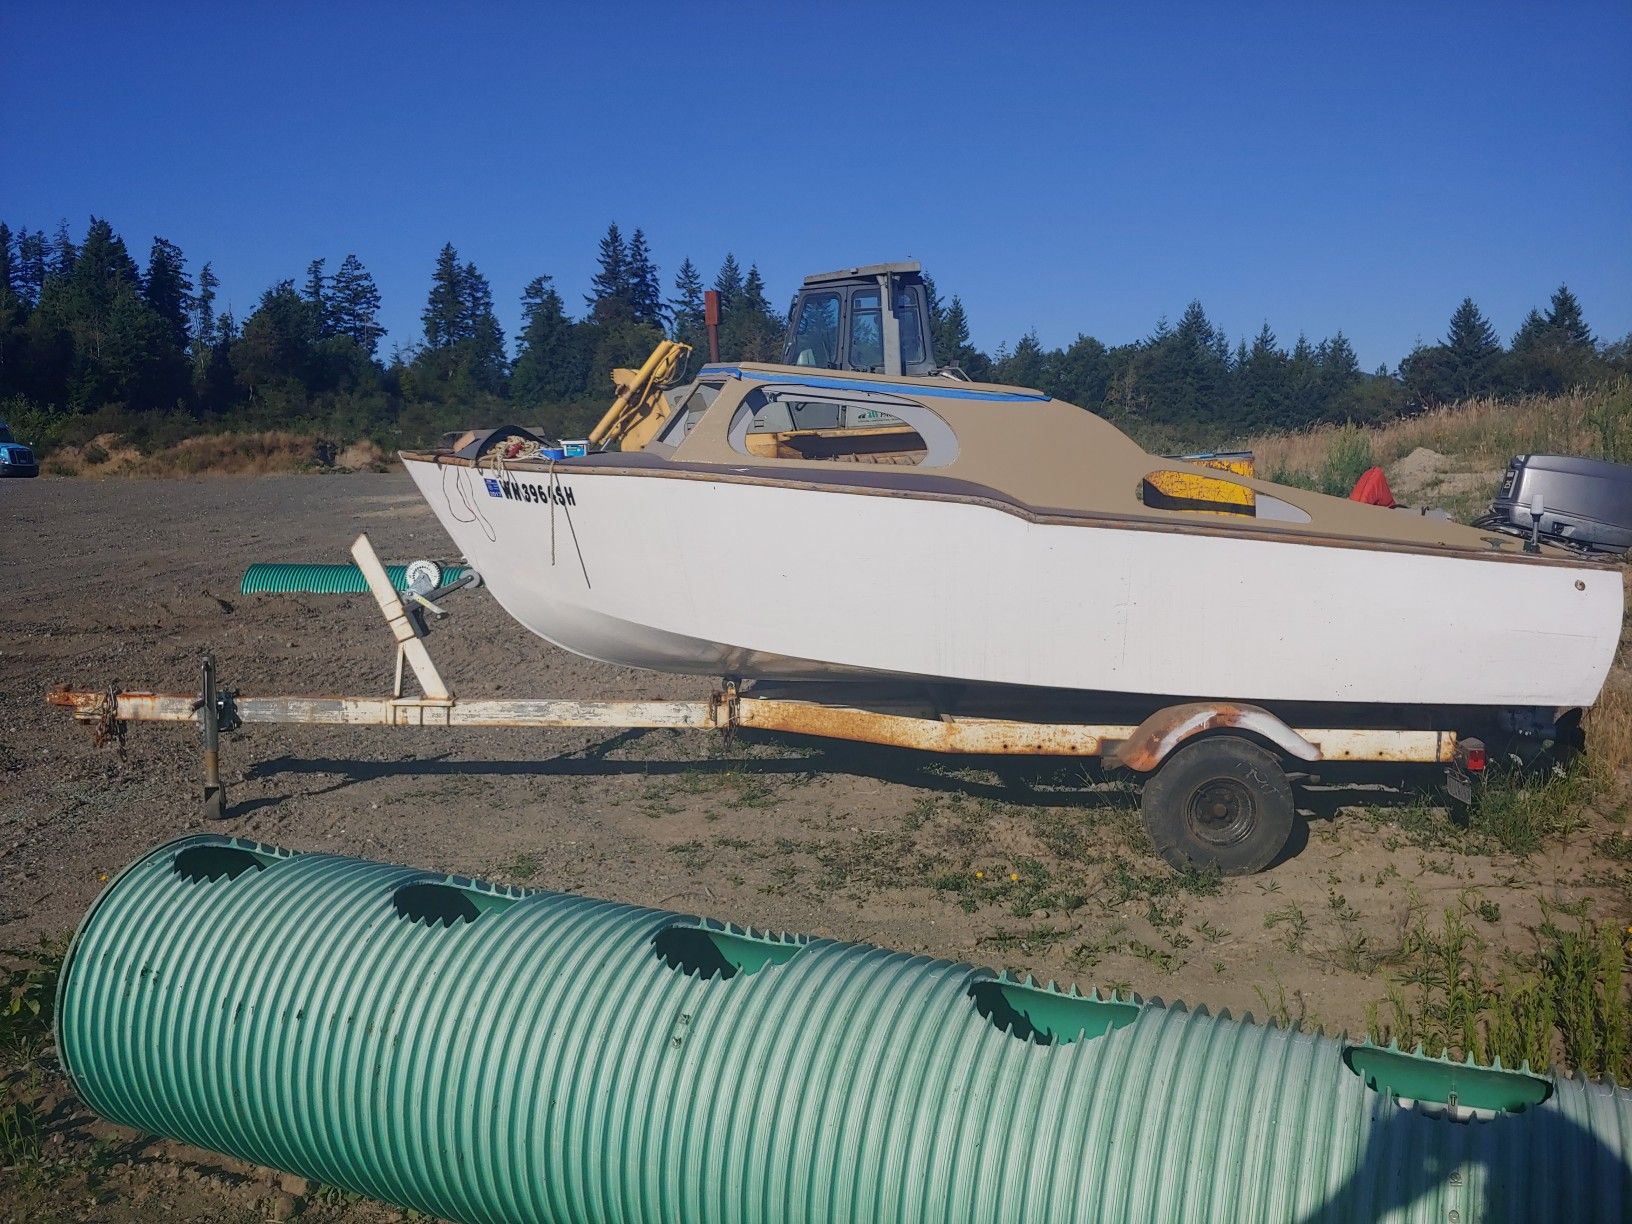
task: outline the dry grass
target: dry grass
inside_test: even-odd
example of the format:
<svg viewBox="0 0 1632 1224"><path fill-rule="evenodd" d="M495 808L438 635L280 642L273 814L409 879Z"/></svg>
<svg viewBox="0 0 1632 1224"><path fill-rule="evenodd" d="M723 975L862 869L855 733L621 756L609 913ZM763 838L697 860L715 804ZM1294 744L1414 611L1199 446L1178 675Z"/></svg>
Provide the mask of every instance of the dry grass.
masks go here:
<svg viewBox="0 0 1632 1224"><path fill-rule="evenodd" d="M244 475L336 471L382 471L390 462L374 441L363 439L341 448L316 436L285 431L265 431L257 433L223 433L194 436L145 455L115 434L104 434L81 446L64 447L52 453L43 463L47 474L63 476L165 476Z"/></svg>
<svg viewBox="0 0 1632 1224"><path fill-rule="evenodd" d="M1632 635L1623 623L1622 639L1615 662L1597 701L1586 715L1585 726L1588 754L1609 778L1620 779L1632 765ZM1628 607L1632 607L1632 566L1623 569L1623 586Z"/></svg>
<svg viewBox="0 0 1632 1224"><path fill-rule="evenodd" d="M1338 451L1354 451L1357 437L1366 440L1374 463L1386 465L1422 447L1456 457L1469 467L1503 467L1512 456L1535 452L1586 455L1624 462L1632 459L1632 381L1624 380L1555 397L1529 397L1515 401L1472 400L1362 431L1350 426L1324 426L1295 433L1268 434L1248 439L1244 445L1258 456L1258 470L1267 477L1320 487Z"/></svg>

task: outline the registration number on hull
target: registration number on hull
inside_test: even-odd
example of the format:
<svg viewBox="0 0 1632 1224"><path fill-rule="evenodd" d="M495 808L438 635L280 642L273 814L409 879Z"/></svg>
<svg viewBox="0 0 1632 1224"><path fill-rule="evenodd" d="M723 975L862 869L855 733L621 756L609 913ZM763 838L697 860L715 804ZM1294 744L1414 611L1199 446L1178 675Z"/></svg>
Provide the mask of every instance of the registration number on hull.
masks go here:
<svg viewBox="0 0 1632 1224"><path fill-rule="evenodd" d="M573 506L577 504L572 486L556 483L542 484L533 482L488 477L483 479L490 497L540 504L551 504Z"/></svg>

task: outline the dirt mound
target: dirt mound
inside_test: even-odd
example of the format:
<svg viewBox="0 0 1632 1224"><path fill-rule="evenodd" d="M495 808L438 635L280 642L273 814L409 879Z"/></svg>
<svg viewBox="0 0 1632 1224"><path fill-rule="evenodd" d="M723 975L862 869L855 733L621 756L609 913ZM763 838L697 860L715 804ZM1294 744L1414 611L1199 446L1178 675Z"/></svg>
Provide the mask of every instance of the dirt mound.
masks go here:
<svg viewBox="0 0 1632 1224"><path fill-rule="evenodd" d="M1398 496L1412 496L1425 490L1445 472L1450 462L1445 455L1426 447L1419 446L1393 464L1388 473L1390 484Z"/></svg>
<svg viewBox="0 0 1632 1224"><path fill-rule="evenodd" d="M352 472L362 471L379 472L387 471L390 461L378 445L369 439L362 439L343 448L335 457L334 466L343 471Z"/></svg>
<svg viewBox="0 0 1632 1224"><path fill-rule="evenodd" d="M1487 492L1494 494L1502 475L1501 469L1461 470L1463 464L1456 458L1420 445L1390 466L1387 471L1390 487L1401 504L1420 504L1424 502L1466 500Z"/></svg>
<svg viewBox="0 0 1632 1224"><path fill-rule="evenodd" d="M255 433L223 433L196 435L146 454L118 434L107 432L82 445L62 447L45 459L45 471L50 475L103 477L113 475L167 476L186 475L259 475L337 471L354 472L380 472L389 469L390 460L374 441L363 439L343 446L313 435L274 430Z"/></svg>
<svg viewBox="0 0 1632 1224"><path fill-rule="evenodd" d="M114 433L102 433L80 446L68 446L54 452L45 460L44 469L48 474L101 476L129 472L141 463L143 456L139 450Z"/></svg>

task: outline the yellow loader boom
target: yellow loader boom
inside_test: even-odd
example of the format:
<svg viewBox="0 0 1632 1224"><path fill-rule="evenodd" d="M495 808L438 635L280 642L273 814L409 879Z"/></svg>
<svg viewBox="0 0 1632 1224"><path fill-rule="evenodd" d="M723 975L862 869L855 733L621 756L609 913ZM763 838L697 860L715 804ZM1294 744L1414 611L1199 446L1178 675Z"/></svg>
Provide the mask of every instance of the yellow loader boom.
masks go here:
<svg viewBox="0 0 1632 1224"><path fill-rule="evenodd" d="M664 339L638 370L615 369L612 374L616 396L611 406L589 435L590 444L606 450L614 446L627 451L640 450L654 438L668 420L671 408L662 393L674 380L691 352L690 346Z"/></svg>

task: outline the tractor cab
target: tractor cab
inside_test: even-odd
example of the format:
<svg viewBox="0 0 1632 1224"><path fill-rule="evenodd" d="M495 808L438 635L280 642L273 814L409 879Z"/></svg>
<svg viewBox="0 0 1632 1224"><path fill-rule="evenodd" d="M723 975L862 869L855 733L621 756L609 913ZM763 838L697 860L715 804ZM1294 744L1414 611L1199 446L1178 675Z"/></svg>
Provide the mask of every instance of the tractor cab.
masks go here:
<svg viewBox="0 0 1632 1224"><path fill-rule="evenodd" d="M855 267L806 277L793 305L782 357L784 365L896 375L929 375L937 370L929 333L927 292L917 260Z"/></svg>

